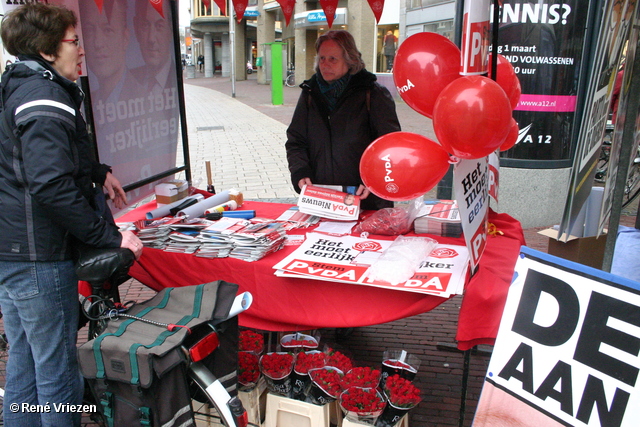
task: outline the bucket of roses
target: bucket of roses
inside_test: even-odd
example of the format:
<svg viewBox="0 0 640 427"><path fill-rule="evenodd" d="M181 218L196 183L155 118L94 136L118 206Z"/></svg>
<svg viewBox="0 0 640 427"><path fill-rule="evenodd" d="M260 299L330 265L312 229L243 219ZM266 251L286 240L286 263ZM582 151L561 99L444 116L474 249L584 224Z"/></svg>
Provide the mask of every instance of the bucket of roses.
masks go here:
<svg viewBox="0 0 640 427"><path fill-rule="evenodd" d="M243 351L254 352L256 355L260 355L263 351L264 347L264 338L263 334L250 330L246 329L240 331L239 336L239 346L238 344L239 351Z"/></svg>
<svg viewBox="0 0 640 427"><path fill-rule="evenodd" d="M380 383L380 388L383 388L387 377L391 375L397 374L406 379L412 381L417 374L420 364L420 360L418 357L403 350L386 350L383 354Z"/></svg>
<svg viewBox="0 0 640 427"><path fill-rule="evenodd" d="M324 405L332 402L336 400L342 391L341 382L344 374L340 369L330 366L323 367L309 370L310 382L305 391L307 401L317 405Z"/></svg>
<svg viewBox="0 0 640 427"><path fill-rule="evenodd" d="M339 397L339 403L346 419L352 422L375 426L378 418L384 410L386 403L382 394L374 387L352 387L342 392Z"/></svg>
<svg viewBox="0 0 640 427"><path fill-rule="evenodd" d="M258 355L253 352L245 351L238 351L238 389L241 391L250 391L254 389L258 382L260 376L259 359Z"/></svg>
<svg viewBox="0 0 640 427"><path fill-rule="evenodd" d="M324 367L326 363L325 357L325 353L317 350L312 350L310 351L303 351L297 354L292 374L291 373L292 383L292 398L298 400L304 401L306 398L305 392L307 387L311 381L309 374L309 370Z"/></svg>
<svg viewBox="0 0 640 427"><path fill-rule="evenodd" d="M420 394L420 390L410 381L397 374L387 377L383 390L384 394L387 400L387 405L377 421L376 427L395 427L407 413L419 403L421 399Z"/></svg>
<svg viewBox="0 0 640 427"><path fill-rule="evenodd" d="M345 390L351 387L363 387L374 388L378 386L380 380L381 370L369 367L353 367L345 374L342 380L342 386Z"/></svg>
<svg viewBox="0 0 640 427"><path fill-rule="evenodd" d="M294 357L291 353L279 352L267 353L260 357L259 366L262 373L265 377L267 387L271 392L288 397L291 390L291 379L290 375L292 371L294 361Z"/></svg>
<svg viewBox="0 0 640 427"><path fill-rule="evenodd" d="M339 369L343 372L348 372L353 366L353 362L351 358L343 352L334 349L329 346L325 346L324 351L326 355L327 365L335 367Z"/></svg>
<svg viewBox="0 0 640 427"><path fill-rule="evenodd" d="M283 336L280 341L281 347L290 350L306 350L317 349L319 345L319 336L313 336L297 332L293 334L288 334Z"/></svg>

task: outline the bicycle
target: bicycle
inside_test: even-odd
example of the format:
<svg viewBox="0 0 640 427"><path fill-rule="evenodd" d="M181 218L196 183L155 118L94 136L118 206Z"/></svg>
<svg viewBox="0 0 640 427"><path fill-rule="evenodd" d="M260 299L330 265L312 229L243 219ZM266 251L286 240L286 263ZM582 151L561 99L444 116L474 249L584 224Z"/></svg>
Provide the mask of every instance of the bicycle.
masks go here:
<svg viewBox="0 0 640 427"><path fill-rule="evenodd" d="M288 87L294 87L296 86L295 81L295 69L294 64L290 63L288 68L287 69L287 74L285 80L285 85Z"/></svg>
<svg viewBox="0 0 640 427"><path fill-rule="evenodd" d="M630 164L624 190L622 208L626 207L633 202L640 193L640 140L636 145L635 151L632 151L633 160ZM614 128L612 124L607 124L599 158L596 167L596 171L594 179L597 183L605 183L608 175L608 168L610 157L612 140Z"/></svg>
<svg viewBox="0 0 640 427"><path fill-rule="evenodd" d="M196 414L219 418L221 423L226 427L248 427L248 415L241 401L237 396L231 397L220 380L219 381L202 361L215 352L219 344L218 335L219 331L218 326L225 321L234 317L251 306L252 300L252 294L245 292L235 297L227 318L203 323L192 328L180 346L186 359L187 367L187 373L191 381L191 397L203 403L208 403L218 411L218 417L208 414ZM138 316L129 315L127 311L132 307L131 302L121 304L117 286L104 286L99 283L108 283L109 279L91 282L95 295L88 297L83 304L83 309L89 320L90 339L99 336L106 328L109 321L123 317L146 322L169 328L174 325L162 325ZM103 414L95 414L95 419L99 424L108 425L103 418ZM120 281L122 277L115 279Z"/></svg>

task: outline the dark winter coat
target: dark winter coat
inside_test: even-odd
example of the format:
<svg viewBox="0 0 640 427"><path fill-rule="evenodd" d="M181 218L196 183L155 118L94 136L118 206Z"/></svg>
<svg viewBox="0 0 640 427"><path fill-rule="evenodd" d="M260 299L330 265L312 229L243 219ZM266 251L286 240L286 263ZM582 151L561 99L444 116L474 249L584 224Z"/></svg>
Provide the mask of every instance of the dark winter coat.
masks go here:
<svg viewBox="0 0 640 427"><path fill-rule="evenodd" d="M71 236L88 244L99 247L119 247L122 238L116 227L100 217L92 208L93 182L102 184L110 167L101 165L93 160L93 147L88 136L85 122L80 112L83 94L76 84L62 77L41 58L22 58L22 61L8 67L2 76L0 120L8 119L8 128L20 139L18 148L9 136L5 125L0 126L0 244L0 259L7 261L54 261L71 259Z"/></svg>
<svg viewBox="0 0 640 427"><path fill-rule="evenodd" d="M351 77L347 86L338 101L334 111L330 113L326 100L320 91L316 75L301 84L302 91L287 132L286 153L293 186L299 192L298 183L301 178L309 177L314 184L352 186L357 186L363 183L359 172L359 163L364 150L378 137L391 132L400 131L400 126L396 113L395 103L388 89L376 82L376 76L365 69ZM385 201L372 194L362 202L363 209L377 209L394 206L392 202Z"/></svg>

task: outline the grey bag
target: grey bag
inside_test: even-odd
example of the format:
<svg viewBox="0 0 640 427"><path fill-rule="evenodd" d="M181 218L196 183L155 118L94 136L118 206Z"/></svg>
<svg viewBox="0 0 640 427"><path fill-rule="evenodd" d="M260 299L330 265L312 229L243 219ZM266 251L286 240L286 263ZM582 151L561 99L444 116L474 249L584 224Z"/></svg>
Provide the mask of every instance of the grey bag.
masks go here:
<svg viewBox="0 0 640 427"><path fill-rule="evenodd" d="M192 425L193 417L185 356L180 347L190 328L207 321L226 318L239 286L223 281L218 281L207 284L164 289L147 302L135 306L127 313L160 323L176 325L173 329L130 318L109 321L107 328L101 335L79 347L78 354L82 374L86 378L100 410L109 426L151 426ZM224 322L220 337L221 347L205 361L216 377L226 380L222 384L234 395L237 376L237 317ZM224 356L220 361L217 352Z"/></svg>

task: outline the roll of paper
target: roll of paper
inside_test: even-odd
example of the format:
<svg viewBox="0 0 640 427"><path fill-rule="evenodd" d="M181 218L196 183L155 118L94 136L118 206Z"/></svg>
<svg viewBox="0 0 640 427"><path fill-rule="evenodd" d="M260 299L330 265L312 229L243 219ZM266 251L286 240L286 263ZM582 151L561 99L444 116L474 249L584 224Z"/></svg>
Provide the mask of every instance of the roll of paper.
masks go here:
<svg viewBox="0 0 640 427"><path fill-rule="evenodd" d="M176 216L184 216L188 218L195 218L199 217L203 215L207 209L211 208L229 201L230 200L229 191L230 190L226 190L205 199L201 201L194 205L188 207L182 211L178 212Z"/></svg>
<svg viewBox="0 0 640 427"><path fill-rule="evenodd" d="M170 215L170 209L174 207L178 206L184 202L189 199L196 199L198 202L204 200L204 196L201 194L196 194L172 203L167 205L161 206L153 210L146 213L146 217L148 220L157 218L161 218Z"/></svg>

